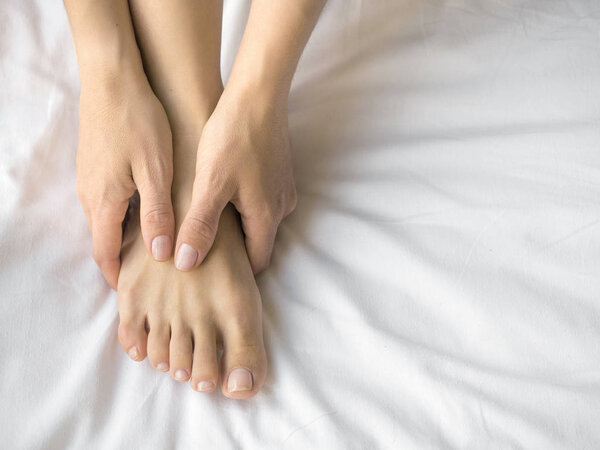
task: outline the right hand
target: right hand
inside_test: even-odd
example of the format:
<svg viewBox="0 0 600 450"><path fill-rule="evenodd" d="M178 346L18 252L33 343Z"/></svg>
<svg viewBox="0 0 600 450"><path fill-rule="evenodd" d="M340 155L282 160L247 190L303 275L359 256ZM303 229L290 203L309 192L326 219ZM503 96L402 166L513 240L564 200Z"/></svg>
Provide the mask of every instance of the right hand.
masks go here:
<svg viewBox="0 0 600 450"><path fill-rule="evenodd" d="M138 190L140 197L140 213L141 229L146 247L156 260L166 260L170 258L173 244L174 218L171 200L171 185L173 176L171 131L165 111L144 77L125 78L117 76L82 82L79 115L79 138L77 156L77 191L92 234L94 258L110 286L116 290L120 266L120 253L122 241L122 224L127 211L130 197Z"/></svg>

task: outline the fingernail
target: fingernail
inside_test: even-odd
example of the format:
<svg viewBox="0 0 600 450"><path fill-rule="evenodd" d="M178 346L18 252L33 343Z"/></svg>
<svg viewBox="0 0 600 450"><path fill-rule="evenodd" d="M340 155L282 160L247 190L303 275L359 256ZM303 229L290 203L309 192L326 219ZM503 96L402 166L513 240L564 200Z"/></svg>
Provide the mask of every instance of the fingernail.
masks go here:
<svg viewBox="0 0 600 450"><path fill-rule="evenodd" d="M175 372L175 378L178 380L184 380L188 378L188 372L185 370L180 369Z"/></svg>
<svg viewBox="0 0 600 450"><path fill-rule="evenodd" d="M164 261L170 258L170 254L171 240L169 236L165 235L161 235L154 238L152 242L152 254L155 260L160 261Z"/></svg>
<svg viewBox="0 0 600 450"><path fill-rule="evenodd" d="M129 349L128 354L132 359L137 360L139 354L137 348L134 346Z"/></svg>
<svg viewBox="0 0 600 450"><path fill-rule="evenodd" d="M197 386L198 391L210 391L214 388L215 384L213 382L209 381L202 381L198 383Z"/></svg>
<svg viewBox="0 0 600 450"><path fill-rule="evenodd" d="M243 368L237 368L232 371L229 376L228 381L228 392L247 391L252 390L253 383L252 376L251 372L247 369Z"/></svg>
<svg viewBox="0 0 600 450"><path fill-rule="evenodd" d="M162 363L157 364L156 368L161 371L167 371L169 368L169 364L165 362L160 362Z"/></svg>
<svg viewBox="0 0 600 450"><path fill-rule="evenodd" d="M187 271L192 269L195 264L198 257L198 252L194 248L187 244L182 244L179 248L176 261L176 268L183 271Z"/></svg>

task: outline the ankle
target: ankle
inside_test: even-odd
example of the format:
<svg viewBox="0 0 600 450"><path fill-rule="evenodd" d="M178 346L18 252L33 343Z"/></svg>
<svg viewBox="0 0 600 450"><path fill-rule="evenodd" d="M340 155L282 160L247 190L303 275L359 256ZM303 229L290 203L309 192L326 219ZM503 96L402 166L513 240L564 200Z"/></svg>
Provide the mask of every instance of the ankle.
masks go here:
<svg viewBox="0 0 600 450"><path fill-rule="evenodd" d="M212 114L220 98L223 88L221 82L208 86L206 84L193 87L185 91L177 90L170 92L168 96L164 95L160 96L161 101L164 106L168 116L172 131L174 136L179 133L185 134L189 134L202 129L206 122Z"/></svg>

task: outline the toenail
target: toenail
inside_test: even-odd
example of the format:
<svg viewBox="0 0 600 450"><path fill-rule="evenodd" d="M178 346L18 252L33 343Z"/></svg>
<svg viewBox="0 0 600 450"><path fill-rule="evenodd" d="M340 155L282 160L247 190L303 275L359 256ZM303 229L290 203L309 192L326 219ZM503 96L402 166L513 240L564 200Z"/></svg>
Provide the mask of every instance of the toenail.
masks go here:
<svg viewBox="0 0 600 450"><path fill-rule="evenodd" d="M177 380L184 380L188 378L188 372L185 370L180 369L176 371L174 375Z"/></svg>
<svg viewBox="0 0 600 450"><path fill-rule="evenodd" d="M176 267L178 270L187 271L192 269L195 264L198 257L198 252L194 248L187 244L182 244L179 249L176 260Z"/></svg>
<svg viewBox="0 0 600 450"><path fill-rule="evenodd" d="M169 236L165 235L161 235L154 238L152 242L152 254L155 260L159 261L163 261L169 259L170 255L171 240Z"/></svg>
<svg viewBox="0 0 600 450"><path fill-rule="evenodd" d="M214 389L215 385L212 381L202 381L198 383L197 386L198 391L210 391Z"/></svg>
<svg viewBox="0 0 600 450"><path fill-rule="evenodd" d="M139 355L137 348L134 346L129 349L128 354L132 359L137 360Z"/></svg>
<svg viewBox="0 0 600 450"><path fill-rule="evenodd" d="M167 371L169 368L169 364L165 362L160 362L162 363L157 364L156 368L161 371Z"/></svg>
<svg viewBox="0 0 600 450"><path fill-rule="evenodd" d="M252 376L251 372L247 369L243 368L235 368L230 374L228 380L228 392L247 391L252 390L253 384Z"/></svg>

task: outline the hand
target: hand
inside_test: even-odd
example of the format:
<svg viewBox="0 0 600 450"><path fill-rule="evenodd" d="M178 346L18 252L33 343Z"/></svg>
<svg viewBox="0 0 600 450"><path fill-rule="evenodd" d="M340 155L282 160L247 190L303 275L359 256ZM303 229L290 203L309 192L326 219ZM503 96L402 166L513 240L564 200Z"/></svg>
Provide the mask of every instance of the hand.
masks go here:
<svg viewBox="0 0 600 450"><path fill-rule="evenodd" d="M122 223L128 207L129 200L137 188L140 194L141 210L141 228L146 246L156 260L166 260L171 256L173 238L174 220L170 194L172 178L172 147L170 127L163 107L152 91L145 77L116 76L82 81L79 117L79 139L77 157L77 190L92 233L94 258L111 287L116 290L120 264L120 253L122 238Z"/></svg>
<svg viewBox="0 0 600 450"><path fill-rule="evenodd" d="M191 205L179 230L176 249L176 268L185 271L190 270L201 263L211 248L217 232L220 214L228 203L232 203L240 213L247 251L254 273L258 273L268 266L278 225L295 207L296 201L288 127L286 101L276 101L254 90L235 93L226 89L215 110L203 129L198 148Z"/></svg>

